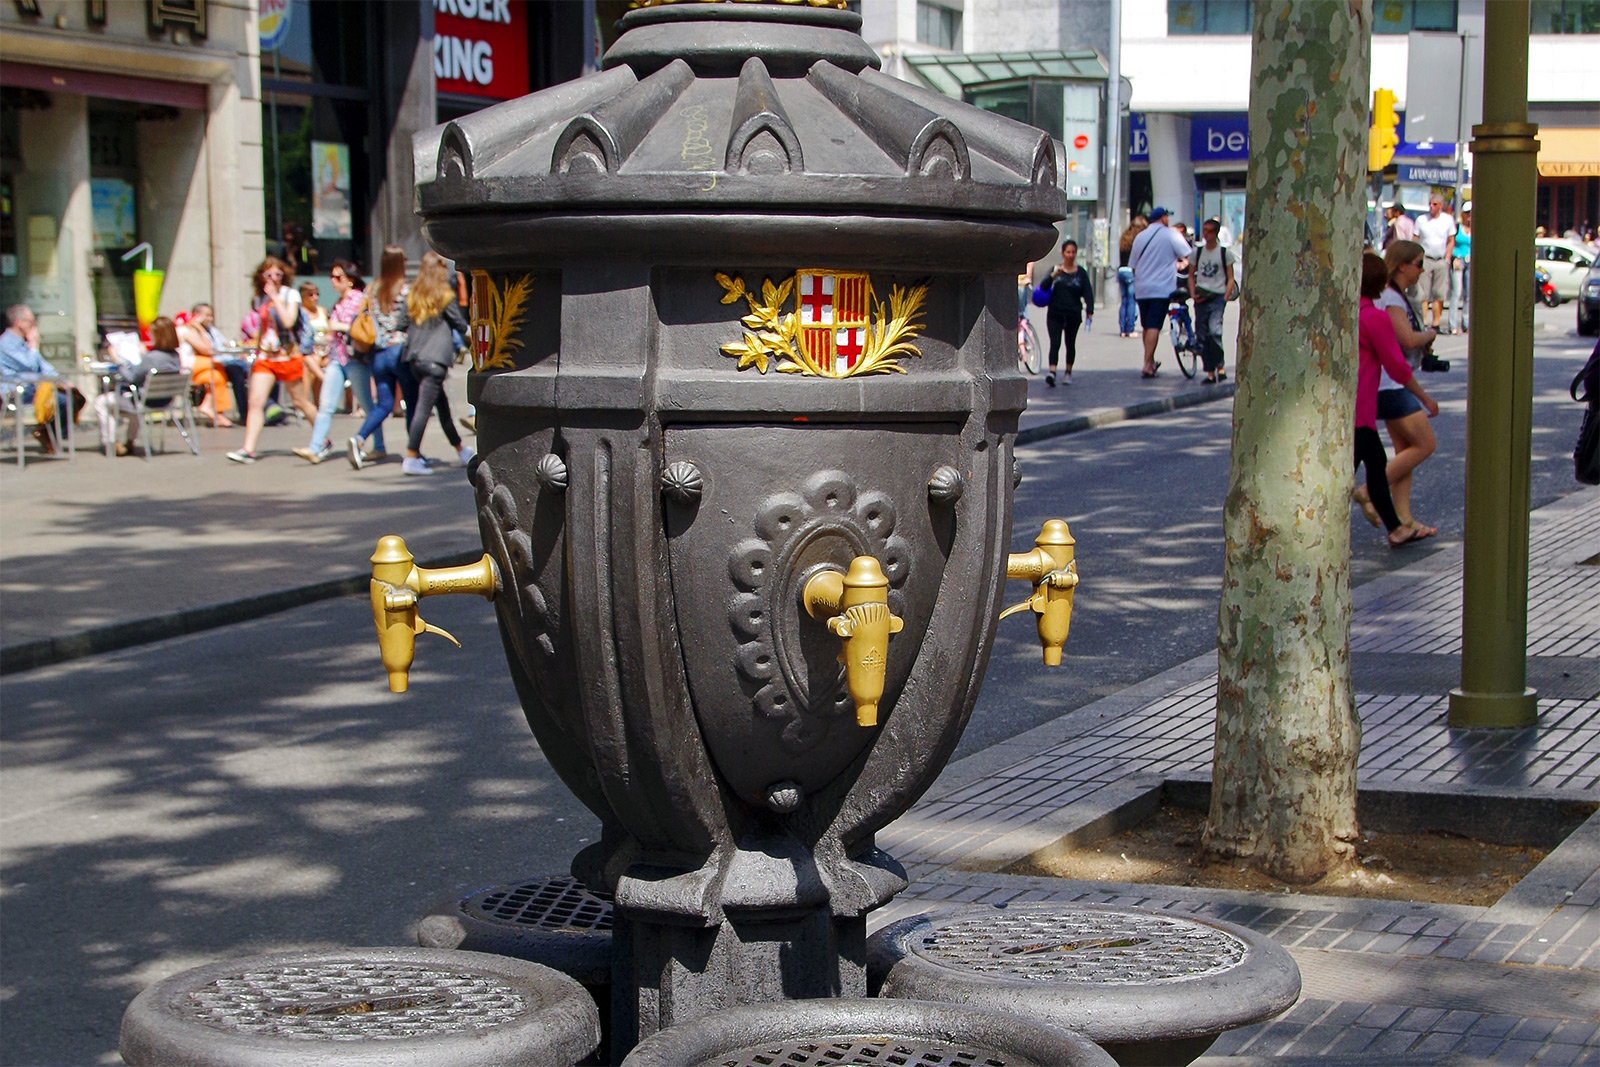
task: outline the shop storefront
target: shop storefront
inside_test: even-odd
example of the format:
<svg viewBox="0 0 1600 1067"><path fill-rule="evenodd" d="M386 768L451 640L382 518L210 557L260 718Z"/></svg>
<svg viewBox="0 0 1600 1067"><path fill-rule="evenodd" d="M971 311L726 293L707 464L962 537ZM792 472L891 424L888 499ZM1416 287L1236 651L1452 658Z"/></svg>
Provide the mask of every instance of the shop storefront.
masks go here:
<svg viewBox="0 0 1600 1067"><path fill-rule="evenodd" d="M68 361L95 348L104 329L127 327L134 320L133 273L145 264L142 252L126 260L128 251L148 243L151 265L165 272L159 308L169 314L202 300L228 307L243 300L236 280L244 276L245 249L261 243L261 186L240 151L258 140L247 37L253 25L247 11L199 0L182 5L154 0L149 3L14 4L0 8L0 49L9 59L0 66L0 304L29 303L38 315L47 357Z"/></svg>
<svg viewBox="0 0 1600 1067"><path fill-rule="evenodd" d="M1224 243L1238 243L1243 233L1249 139L1247 112L1203 112L1180 115L1132 113L1129 118L1130 212L1146 211L1156 202L1155 186L1180 190L1166 206L1195 230L1203 218L1220 218ZM1448 143L1418 143L1404 140L1404 116L1401 112L1401 139L1394 162L1380 179L1373 207L1398 201L1415 211L1425 211L1430 195L1441 195L1450 206L1461 177L1455 163L1456 146ZM1165 167L1169 173L1157 182L1154 167ZM1161 139L1161 147L1152 154L1152 137Z"/></svg>
<svg viewBox="0 0 1600 1067"><path fill-rule="evenodd" d="M1548 234L1560 235L1587 227L1600 226L1600 127L1563 127L1541 124L1539 135L1538 171L1539 175L1535 216L1537 225L1543 226Z"/></svg>

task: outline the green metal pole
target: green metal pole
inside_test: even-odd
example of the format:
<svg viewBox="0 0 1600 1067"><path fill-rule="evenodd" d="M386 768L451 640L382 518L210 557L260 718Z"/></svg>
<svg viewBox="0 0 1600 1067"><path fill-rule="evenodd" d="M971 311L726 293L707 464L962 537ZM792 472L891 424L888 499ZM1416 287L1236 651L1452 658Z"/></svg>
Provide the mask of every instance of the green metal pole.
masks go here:
<svg viewBox="0 0 1600 1067"><path fill-rule="evenodd" d="M1526 657L1533 337L1533 236L1536 186L1537 127L1527 123L1529 0L1496 0L1485 5L1483 123L1473 128L1474 245L1468 365L1468 417L1461 686L1449 694L1448 723L1455 728L1512 728L1533 725L1537 714L1537 693L1526 686Z"/></svg>

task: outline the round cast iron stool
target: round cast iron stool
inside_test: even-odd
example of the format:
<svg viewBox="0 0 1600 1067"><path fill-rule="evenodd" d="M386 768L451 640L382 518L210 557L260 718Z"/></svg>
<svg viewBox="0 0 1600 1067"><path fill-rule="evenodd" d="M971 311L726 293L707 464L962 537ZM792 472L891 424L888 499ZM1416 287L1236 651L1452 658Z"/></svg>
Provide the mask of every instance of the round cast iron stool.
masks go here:
<svg viewBox="0 0 1600 1067"><path fill-rule="evenodd" d="M571 1065L585 1058L599 1044L599 1018L590 996L567 975L524 961L460 951L370 948L258 956L205 965L164 979L138 994L124 1014L119 1049L125 1062L136 1067L180 1064L198 1067L478 1067Z"/></svg>
<svg viewBox="0 0 1600 1067"><path fill-rule="evenodd" d="M445 901L431 910L418 924L417 942L425 948L461 949L514 957L548 966L571 976L593 992L609 988L613 917L610 896L593 891L569 876L552 876L485 888Z"/></svg>
<svg viewBox="0 0 1600 1067"><path fill-rule="evenodd" d="M835 1067L842 1064L891 1064L903 1067L1108 1067L1115 1063L1102 1049L1080 1036L1031 1019L958 1005L901 1000L839 999L789 1001L731 1008L661 1031L640 1044L624 1059L622 1067Z"/></svg>
<svg viewBox="0 0 1600 1067"><path fill-rule="evenodd" d="M1094 904L1029 903L955 910L905 919L878 932L868 940L868 988L880 997L943 1001L1014 1012L1084 1034L1124 1065L1188 1063L1202 1054L1222 1032L1275 1016L1290 1007L1300 995L1300 974L1289 953L1262 935L1222 921Z"/></svg>

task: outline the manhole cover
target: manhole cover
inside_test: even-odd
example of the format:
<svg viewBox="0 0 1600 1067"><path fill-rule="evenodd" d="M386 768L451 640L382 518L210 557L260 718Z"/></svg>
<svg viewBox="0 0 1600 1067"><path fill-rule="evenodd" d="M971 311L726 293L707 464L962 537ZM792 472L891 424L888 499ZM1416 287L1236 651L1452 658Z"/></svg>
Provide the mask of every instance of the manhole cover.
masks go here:
<svg viewBox="0 0 1600 1067"><path fill-rule="evenodd" d="M1227 932L1199 922L1153 914L1063 909L1048 913L1011 913L1004 911L937 924L914 943L914 951L934 962L956 969L1041 982L1075 982L1125 985L1190 980L1215 975L1239 966L1248 950L1245 942Z"/></svg>
<svg viewBox="0 0 1600 1067"><path fill-rule="evenodd" d="M1032 1062L989 1052L942 1043L910 1040L884 1036L792 1040L779 1044L755 1045L720 1055L702 1067L804 1067L839 1067L843 1065L892 1065L902 1067L1020 1067Z"/></svg>
<svg viewBox="0 0 1600 1067"><path fill-rule="evenodd" d="M465 899L461 905L463 913L486 922L546 928L570 928L611 930L613 925L612 908L609 895L595 893L573 878L553 877L512 885L503 885L484 890Z"/></svg>
<svg viewBox="0 0 1600 1067"><path fill-rule="evenodd" d="M418 964L330 961L248 970L214 980L188 992L181 1004L192 1019L220 1030L306 1040L351 1040L396 1039L498 1026L524 1013L530 1006L521 991L495 976Z"/></svg>

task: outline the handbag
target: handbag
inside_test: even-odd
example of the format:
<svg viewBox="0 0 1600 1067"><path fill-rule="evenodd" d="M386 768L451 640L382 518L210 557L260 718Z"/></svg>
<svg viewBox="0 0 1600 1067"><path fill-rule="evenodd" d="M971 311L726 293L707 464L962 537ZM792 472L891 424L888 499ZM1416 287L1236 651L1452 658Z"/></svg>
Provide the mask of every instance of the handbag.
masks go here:
<svg viewBox="0 0 1600 1067"><path fill-rule="evenodd" d="M1034 288L1030 297L1031 302L1034 306L1042 308L1048 307L1050 301L1051 287L1042 285Z"/></svg>
<svg viewBox="0 0 1600 1067"><path fill-rule="evenodd" d="M1600 343L1571 384L1569 391L1574 401L1587 404L1574 451L1574 472L1576 480L1585 484L1600 485ZM1583 395L1579 395L1579 386L1583 386Z"/></svg>
<svg viewBox="0 0 1600 1067"><path fill-rule="evenodd" d="M370 353L376 342L376 327L370 311L370 299L363 304L361 310L351 324L349 330L349 338L355 350L363 354Z"/></svg>

